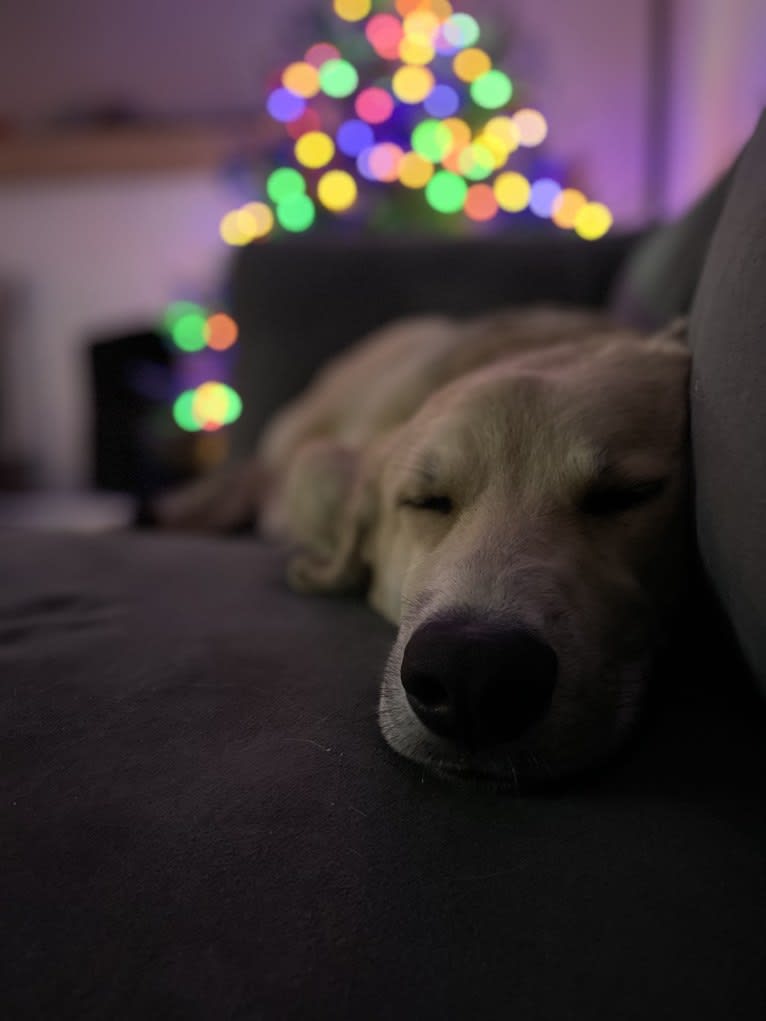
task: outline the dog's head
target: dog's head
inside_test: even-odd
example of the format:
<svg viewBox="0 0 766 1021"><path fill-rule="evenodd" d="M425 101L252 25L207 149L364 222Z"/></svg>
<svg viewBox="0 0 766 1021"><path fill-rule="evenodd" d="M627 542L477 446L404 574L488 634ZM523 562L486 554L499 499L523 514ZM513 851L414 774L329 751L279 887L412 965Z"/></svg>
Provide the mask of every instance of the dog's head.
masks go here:
<svg viewBox="0 0 766 1021"><path fill-rule="evenodd" d="M687 565L687 353L674 334L645 340L616 336L523 354L463 377L432 396L411 420L361 455L345 493L326 559L297 558L290 571L294 585L305 591L346 591L367 585L370 603L400 629L385 672L378 716L384 736L396 751L446 776L481 776L499 783L566 776L602 759L622 742L637 717L652 655L680 598Z"/></svg>

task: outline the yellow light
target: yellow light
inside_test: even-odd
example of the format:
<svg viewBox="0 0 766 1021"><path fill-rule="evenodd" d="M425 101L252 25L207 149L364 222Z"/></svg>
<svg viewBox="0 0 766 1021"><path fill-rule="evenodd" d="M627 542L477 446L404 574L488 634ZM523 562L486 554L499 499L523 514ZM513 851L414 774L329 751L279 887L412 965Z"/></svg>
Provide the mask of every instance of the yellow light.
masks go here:
<svg viewBox="0 0 766 1021"><path fill-rule="evenodd" d="M244 205L240 211L241 215L247 217L247 221L252 235L252 239L262 238L269 234L274 225L274 215L270 207L264 203L258 202L254 202ZM245 222L240 219L240 222Z"/></svg>
<svg viewBox="0 0 766 1021"><path fill-rule="evenodd" d="M392 87L395 94L401 101L410 104L415 104L423 101L430 93L434 86L434 75L428 68L417 66L405 65L396 71L392 80Z"/></svg>
<svg viewBox="0 0 766 1021"><path fill-rule="evenodd" d="M215 382L208 382L201 385L196 389L192 406L192 412L194 417L203 428L208 424L222 425L226 417L228 406L228 397L226 389L222 384Z"/></svg>
<svg viewBox="0 0 766 1021"><path fill-rule="evenodd" d="M426 9L418 9L409 14L404 18L403 27L405 35L412 37L420 41L431 43L434 39L440 27L440 18L433 12Z"/></svg>
<svg viewBox="0 0 766 1021"><path fill-rule="evenodd" d="M466 82L472 82L490 70L492 66L491 58L482 50L475 48L469 48L458 53L453 62L453 69L457 77Z"/></svg>
<svg viewBox="0 0 766 1021"><path fill-rule="evenodd" d="M488 152L492 159L494 169L500 169L506 164L510 152L497 137L486 133L484 133L476 137L475 144Z"/></svg>
<svg viewBox="0 0 766 1021"><path fill-rule="evenodd" d="M514 172L506 172L498 176L494 183L495 196L501 209L510 212L519 212L527 207L531 193L531 186L528 180L521 174Z"/></svg>
<svg viewBox="0 0 766 1021"><path fill-rule="evenodd" d="M331 170L324 174L318 182L317 191L320 202L328 209L334 212L343 212L349 209L355 202L358 194L356 182L350 174L341 170Z"/></svg>
<svg viewBox="0 0 766 1021"><path fill-rule="evenodd" d="M573 229L578 214L587 201L585 195L577 189L563 189L554 202L551 218L556 225L563 229Z"/></svg>
<svg viewBox="0 0 766 1021"><path fill-rule="evenodd" d="M247 235L242 232L239 219L240 210L232 210L225 215L220 222L219 228L220 236L225 243L232 246L243 246L249 243L250 239Z"/></svg>
<svg viewBox="0 0 766 1021"><path fill-rule="evenodd" d="M589 202L582 206L576 216L574 223L574 229L580 237L586 240L597 240L606 234L612 225L614 219L609 209L601 203Z"/></svg>
<svg viewBox="0 0 766 1021"><path fill-rule="evenodd" d="M447 118L442 122L450 131L452 138L452 150L459 149L470 143L471 139L471 129L465 121L459 118Z"/></svg>
<svg viewBox="0 0 766 1021"><path fill-rule="evenodd" d="M516 150L519 144L519 132L517 127L512 118L504 116L500 116L492 118L488 121L483 130L482 135L490 137L497 140L505 149L508 154Z"/></svg>
<svg viewBox="0 0 766 1021"><path fill-rule="evenodd" d="M403 62L412 65L425 65L430 63L435 57L435 51L431 43L416 36L407 35L402 40L399 46L399 56Z"/></svg>
<svg viewBox="0 0 766 1021"><path fill-rule="evenodd" d="M430 0L430 8L440 21L444 21L452 15L453 11L452 4L447 0Z"/></svg>
<svg viewBox="0 0 766 1021"><path fill-rule="evenodd" d="M402 185L411 189L424 188L433 175L435 167L428 159L415 152L408 152L402 158L399 165L399 179Z"/></svg>
<svg viewBox="0 0 766 1021"><path fill-rule="evenodd" d="M346 21L353 22L359 21L367 17L371 10L372 5L371 0L334 0L334 10L338 17Z"/></svg>
<svg viewBox="0 0 766 1021"><path fill-rule="evenodd" d="M333 141L326 133L314 131L305 134L298 139L295 145L295 156L299 163L310 169L316 169L324 166L332 160L335 152L335 146Z"/></svg>
<svg viewBox="0 0 766 1021"><path fill-rule="evenodd" d="M461 174L471 180L480 180L490 176L495 167L493 154L477 141L463 148L458 159L458 166Z"/></svg>
<svg viewBox="0 0 766 1021"><path fill-rule="evenodd" d="M518 132L519 144L526 147L533 147L541 144L548 132L548 127L545 117L539 112L532 109L521 109L514 114L513 121Z"/></svg>
<svg viewBox="0 0 766 1021"><path fill-rule="evenodd" d="M282 74L282 84L291 92L304 98L311 98L317 95L320 89L319 74L317 68L305 61L291 63Z"/></svg>

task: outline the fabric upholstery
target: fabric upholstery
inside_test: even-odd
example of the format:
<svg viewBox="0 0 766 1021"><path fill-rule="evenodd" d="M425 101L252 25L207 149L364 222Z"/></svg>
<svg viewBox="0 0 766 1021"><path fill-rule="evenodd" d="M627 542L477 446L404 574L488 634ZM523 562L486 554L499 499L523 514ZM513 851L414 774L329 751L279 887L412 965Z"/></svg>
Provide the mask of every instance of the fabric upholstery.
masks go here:
<svg viewBox="0 0 766 1021"><path fill-rule="evenodd" d="M694 304L690 332L693 361L691 396L693 449L696 481L697 529L701 554L720 600L766 693L766 183L766 113L740 160L730 194L716 232Z"/></svg>
<svg viewBox="0 0 766 1021"><path fill-rule="evenodd" d="M236 384L245 397L243 416L234 429L236 452L248 454L261 428L275 410L299 393L322 363L380 325L404 316L436 312L462 317L513 304L535 302L602 305L615 274L635 240L635 235L614 236L589 245L558 233L485 240L454 240L414 238L357 240L310 238L247 246L236 254L232 269L232 306L242 334Z"/></svg>
<svg viewBox="0 0 766 1021"><path fill-rule="evenodd" d="M652 229L634 247L619 272L609 299L609 307L616 320L648 332L658 330L676 318L689 313L710 242L730 187L734 172L732 167L679 219Z"/></svg>
<svg viewBox="0 0 766 1021"><path fill-rule="evenodd" d="M766 815L766 708L742 681L726 646L683 643L679 660L655 681L655 700L640 740L612 767L551 796L519 799L439 782L387 749L374 719L380 671L393 630L356 601L296 597L283 584L281 555L253 541L130 535L85 537L0 533L0 706L2 760L0 911L3 1016L10 1019L123 1019L297 1021L592 1018L761 1021L766 1007Z"/></svg>

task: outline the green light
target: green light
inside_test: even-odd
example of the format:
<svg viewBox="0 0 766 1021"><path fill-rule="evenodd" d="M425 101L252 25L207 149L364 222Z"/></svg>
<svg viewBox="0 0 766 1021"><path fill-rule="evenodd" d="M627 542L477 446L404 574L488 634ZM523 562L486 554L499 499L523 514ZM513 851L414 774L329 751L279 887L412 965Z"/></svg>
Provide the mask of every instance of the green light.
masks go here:
<svg viewBox="0 0 766 1021"><path fill-rule="evenodd" d="M460 155L458 162L458 166L462 174L467 178L473 181L483 180L491 176L494 169L494 160L491 152L480 144L475 143L466 147Z"/></svg>
<svg viewBox="0 0 766 1021"><path fill-rule="evenodd" d="M186 390L175 401L173 407L173 417L177 425L184 430L190 432L194 432L199 431L200 427L193 413L193 405L195 397L195 391L191 390Z"/></svg>
<svg viewBox="0 0 766 1021"><path fill-rule="evenodd" d="M288 167L283 167L272 172L268 177L266 187L269 198L275 203L280 203L293 196L305 193L306 189L306 183L302 175L295 169Z"/></svg>
<svg viewBox="0 0 766 1021"><path fill-rule="evenodd" d="M497 109L509 102L513 93L513 87L511 81L504 72L497 70L490 70L471 84L471 96L476 104L486 109Z"/></svg>
<svg viewBox="0 0 766 1021"><path fill-rule="evenodd" d="M172 338L177 347L186 352L193 352L201 350L206 346L206 339L205 330L207 317L199 311L185 313L175 321L171 329Z"/></svg>
<svg viewBox="0 0 766 1021"><path fill-rule="evenodd" d="M333 59L325 62L321 68L319 76L321 89L327 95L334 98L344 98L350 95L358 86L358 74L354 66L347 61L340 59Z"/></svg>
<svg viewBox="0 0 766 1021"><path fill-rule="evenodd" d="M168 332L172 332L175 323L183 316L190 313L196 313L202 315L206 315L205 309L195 303L188 301L177 301L168 305L163 315L163 326Z"/></svg>
<svg viewBox="0 0 766 1021"><path fill-rule="evenodd" d="M422 122L413 130L411 141L413 150L433 163L440 162L449 151L453 142L451 130L438 120L430 119Z"/></svg>
<svg viewBox="0 0 766 1021"><path fill-rule="evenodd" d="M316 213L313 201L307 195L294 195L278 205L276 213L279 222L285 230L297 233L307 230L314 222Z"/></svg>
<svg viewBox="0 0 766 1021"><path fill-rule="evenodd" d="M447 171L439 171L431 179L426 187L426 198L429 204L437 211L443 213L455 213L461 210L465 201L467 190L466 182L459 176Z"/></svg>
<svg viewBox="0 0 766 1021"><path fill-rule="evenodd" d="M222 384L227 400L227 405L223 420L223 425L229 425L238 419L242 412L242 401L238 393L226 384Z"/></svg>

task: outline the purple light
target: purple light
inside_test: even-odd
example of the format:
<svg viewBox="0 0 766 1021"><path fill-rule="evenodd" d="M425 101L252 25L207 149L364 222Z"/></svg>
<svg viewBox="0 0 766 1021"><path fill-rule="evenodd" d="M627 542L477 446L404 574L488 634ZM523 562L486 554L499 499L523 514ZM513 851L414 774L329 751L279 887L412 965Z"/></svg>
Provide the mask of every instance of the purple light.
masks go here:
<svg viewBox="0 0 766 1021"><path fill-rule="evenodd" d="M543 218L549 218L552 214L554 203L561 191L560 185L554 180L550 178L541 178L532 184L529 206L534 214Z"/></svg>
<svg viewBox="0 0 766 1021"><path fill-rule="evenodd" d="M338 130L336 138L338 148L341 152L350 157L357 157L363 150L372 146L375 140L373 129L367 124L360 120L352 119L343 123Z"/></svg>
<svg viewBox="0 0 766 1021"><path fill-rule="evenodd" d="M284 88L279 88L271 93L267 101L267 109L270 115L274 120L285 123L291 122L301 116L306 108L305 100Z"/></svg>
<svg viewBox="0 0 766 1021"><path fill-rule="evenodd" d="M370 181L379 181L372 165L371 158L376 149L373 145L362 150L357 157L357 168L362 177Z"/></svg>
<svg viewBox="0 0 766 1021"><path fill-rule="evenodd" d="M424 103L424 107L430 116L436 118L444 118L449 117L456 113L460 105L460 98L456 90L447 85L437 85L426 99Z"/></svg>

